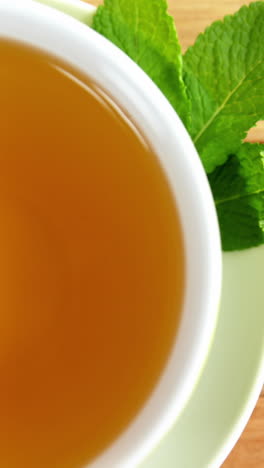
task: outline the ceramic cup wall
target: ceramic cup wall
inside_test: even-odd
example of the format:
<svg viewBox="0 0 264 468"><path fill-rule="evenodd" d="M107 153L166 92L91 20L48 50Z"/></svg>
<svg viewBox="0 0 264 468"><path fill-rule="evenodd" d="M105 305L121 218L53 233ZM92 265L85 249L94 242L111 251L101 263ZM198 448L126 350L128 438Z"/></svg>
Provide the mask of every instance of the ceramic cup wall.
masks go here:
<svg viewBox="0 0 264 468"><path fill-rule="evenodd" d="M86 26L74 19L62 13L29 0L1 0L0 5L0 37L24 42L56 56L85 73L108 93L116 103L128 112L147 139L151 142L166 175L177 203L183 229L186 254L186 287L182 318L179 331L167 365L152 395L135 420L114 443L91 464L93 468L134 467L148 454L167 431L175 420L191 395L207 356L216 322L221 280L221 255L218 225L213 202L207 179L195 149L184 127L175 112L159 90L137 65L111 43Z"/></svg>

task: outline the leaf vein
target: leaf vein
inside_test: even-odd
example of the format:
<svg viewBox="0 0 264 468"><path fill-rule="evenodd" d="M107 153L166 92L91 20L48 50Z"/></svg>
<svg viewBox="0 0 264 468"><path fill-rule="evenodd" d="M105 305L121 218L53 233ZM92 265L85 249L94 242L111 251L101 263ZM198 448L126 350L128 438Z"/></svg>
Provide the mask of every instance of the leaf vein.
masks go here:
<svg viewBox="0 0 264 468"><path fill-rule="evenodd" d="M260 193L264 193L264 188L262 188L255 191L249 193L243 194L238 194L222 199L216 200L215 198L215 205L217 206L221 204L227 203L233 201L238 200L260 194Z"/></svg>
<svg viewBox="0 0 264 468"><path fill-rule="evenodd" d="M261 61L257 62L253 68L246 74L234 88L227 96L222 103L216 110L210 118L196 135L193 139L194 143L198 143L197 142L210 125L212 124L215 119L220 113L224 108L233 95L234 95L243 84L246 80L249 75L261 64L264 63L262 59Z"/></svg>

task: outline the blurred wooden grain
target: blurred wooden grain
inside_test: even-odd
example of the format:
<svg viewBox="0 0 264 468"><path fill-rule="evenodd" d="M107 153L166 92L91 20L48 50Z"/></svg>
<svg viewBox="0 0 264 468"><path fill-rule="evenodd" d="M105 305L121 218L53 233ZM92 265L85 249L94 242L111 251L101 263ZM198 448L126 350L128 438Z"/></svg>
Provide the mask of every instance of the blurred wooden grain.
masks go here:
<svg viewBox="0 0 264 468"><path fill-rule="evenodd" d="M250 2L238 0L168 0L169 10L174 17L183 51L189 46L193 44L198 34L214 21L234 12L240 8L243 4L249 4ZM254 412L245 430L235 447L221 468L264 468L264 393L263 391ZM257 127L251 130L248 136L248 140L253 141L264 141L264 122L260 122ZM97 5L101 4L102 0L90 0L90 3Z"/></svg>
<svg viewBox="0 0 264 468"><path fill-rule="evenodd" d="M263 392L246 428L237 444L221 468L264 468L264 396Z"/></svg>

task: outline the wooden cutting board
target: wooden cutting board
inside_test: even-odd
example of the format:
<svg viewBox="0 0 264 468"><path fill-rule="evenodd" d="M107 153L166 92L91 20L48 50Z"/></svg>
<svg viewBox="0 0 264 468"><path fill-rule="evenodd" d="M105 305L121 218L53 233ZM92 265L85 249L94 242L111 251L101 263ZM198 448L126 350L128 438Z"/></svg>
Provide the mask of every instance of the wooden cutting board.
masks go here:
<svg viewBox="0 0 264 468"><path fill-rule="evenodd" d="M183 51L194 42L197 35L215 20L219 19L228 14L233 13L237 10L244 4L248 4L251 2L238 0L168 0L169 10L174 17ZM236 446L224 464L222 468L264 468L264 394L263 391L255 410L245 430ZM250 141L264 141L264 122L262 122L247 136ZM101 4L103 0L89 0L90 3L97 5Z"/></svg>

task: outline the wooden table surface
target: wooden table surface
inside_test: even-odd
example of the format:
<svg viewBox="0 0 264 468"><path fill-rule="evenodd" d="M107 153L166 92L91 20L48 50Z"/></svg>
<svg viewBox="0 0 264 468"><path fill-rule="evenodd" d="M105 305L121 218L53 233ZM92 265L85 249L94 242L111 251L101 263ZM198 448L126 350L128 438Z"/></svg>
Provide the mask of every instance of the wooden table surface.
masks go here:
<svg viewBox="0 0 264 468"><path fill-rule="evenodd" d="M169 8L170 13L174 16L179 36L183 51L194 42L197 35L206 28L213 21L238 10L243 5L251 2L238 0L168 0ZM237 444L221 468L264 468L264 393L263 391L255 410L245 430ZM250 132L249 140L264 141L264 124L262 121L254 130ZM98 5L102 3L102 0L89 0L89 2Z"/></svg>

